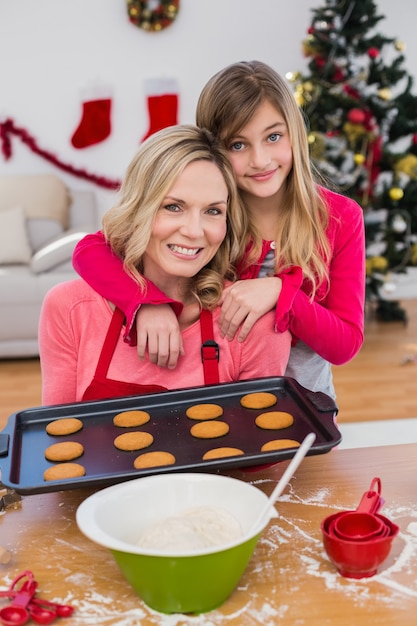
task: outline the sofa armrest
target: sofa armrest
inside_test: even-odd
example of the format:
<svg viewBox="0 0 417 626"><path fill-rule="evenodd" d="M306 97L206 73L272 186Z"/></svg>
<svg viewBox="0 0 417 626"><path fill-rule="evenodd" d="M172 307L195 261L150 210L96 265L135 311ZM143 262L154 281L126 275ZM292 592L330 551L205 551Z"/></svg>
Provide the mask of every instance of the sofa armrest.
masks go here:
<svg viewBox="0 0 417 626"><path fill-rule="evenodd" d="M77 228L68 230L51 240L36 252L32 257L30 267L32 272L37 274L49 271L61 264L71 260L74 248L78 242L90 232L88 228L84 230Z"/></svg>

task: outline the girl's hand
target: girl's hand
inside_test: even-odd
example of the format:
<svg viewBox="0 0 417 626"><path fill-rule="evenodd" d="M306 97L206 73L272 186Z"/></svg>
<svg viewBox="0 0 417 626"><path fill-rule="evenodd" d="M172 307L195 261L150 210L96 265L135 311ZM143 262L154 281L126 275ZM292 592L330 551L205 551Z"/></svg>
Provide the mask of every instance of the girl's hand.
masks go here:
<svg viewBox="0 0 417 626"><path fill-rule="evenodd" d="M142 304L138 312L136 318L137 348L138 355L141 360L145 359L147 349L149 361L161 367L166 367L173 370L176 366L180 355L184 354L181 334L177 317L169 304L162 304L156 305Z"/></svg>
<svg viewBox="0 0 417 626"><path fill-rule="evenodd" d="M221 336L226 338L232 340L240 326L241 327L238 337L238 341L244 341L255 323L261 317L276 306L282 287L282 280L277 277L265 277L238 281L224 289L221 305L221 313L219 319L219 325Z"/></svg>

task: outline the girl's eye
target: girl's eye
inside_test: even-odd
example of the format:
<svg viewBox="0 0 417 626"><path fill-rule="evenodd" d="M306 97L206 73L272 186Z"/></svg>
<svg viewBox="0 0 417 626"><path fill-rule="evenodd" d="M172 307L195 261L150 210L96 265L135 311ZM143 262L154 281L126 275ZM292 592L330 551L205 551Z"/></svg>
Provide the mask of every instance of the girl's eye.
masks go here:
<svg viewBox="0 0 417 626"><path fill-rule="evenodd" d="M242 142L235 142L231 144L230 149L232 151L240 151L243 149L244 145Z"/></svg>
<svg viewBox="0 0 417 626"><path fill-rule="evenodd" d="M269 135L268 140L272 143L278 142L281 137L282 136L278 133L271 133L273 134Z"/></svg>

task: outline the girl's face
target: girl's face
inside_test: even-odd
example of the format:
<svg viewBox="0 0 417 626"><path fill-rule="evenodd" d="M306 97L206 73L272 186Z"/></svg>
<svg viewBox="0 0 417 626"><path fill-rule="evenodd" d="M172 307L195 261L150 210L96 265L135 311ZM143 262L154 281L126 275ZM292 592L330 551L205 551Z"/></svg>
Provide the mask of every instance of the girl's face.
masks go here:
<svg viewBox="0 0 417 626"><path fill-rule="evenodd" d="M189 278L197 274L215 255L226 235L226 220L228 201L228 190L222 174L215 164L207 161L197 161L189 164L178 177L166 195L156 215L152 230L151 237L144 256L144 275L158 285L164 284L173 286L172 278Z"/></svg>
<svg viewBox="0 0 417 626"><path fill-rule="evenodd" d="M270 198L277 195L284 186L285 181L291 170L293 162L292 150L287 127L282 116L278 111L269 101L265 100L259 107L249 123L235 136L231 140L228 146L229 153L237 179L238 187L245 197L250 203L250 198Z"/></svg>

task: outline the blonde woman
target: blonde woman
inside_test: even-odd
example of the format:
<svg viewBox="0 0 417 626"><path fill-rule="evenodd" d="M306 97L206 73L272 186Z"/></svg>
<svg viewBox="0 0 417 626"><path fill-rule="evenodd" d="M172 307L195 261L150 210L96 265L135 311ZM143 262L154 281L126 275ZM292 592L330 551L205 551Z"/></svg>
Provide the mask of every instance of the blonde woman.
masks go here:
<svg viewBox="0 0 417 626"><path fill-rule="evenodd" d="M248 228L245 234L246 250L237 268L239 280L225 288L219 324L222 336L244 342L254 331L253 325L267 311L275 308L275 330L291 329L293 344L286 373L307 388L335 397L331 366L346 363L358 353L363 342L365 283L365 249L363 211L357 203L318 184L310 162L305 121L285 80L270 67L259 61L234 63L214 75L202 90L197 106L196 119L198 126L208 129L218 137L228 152L236 177L240 198L246 210ZM162 366L175 367L182 349L178 327L171 306L147 306L148 300L135 297L135 286L127 284L119 303L133 325L136 313L141 330L137 337L138 352L142 359L148 347L149 358ZM107 277L123 281L121 264L112 259L102 234L96 233L79 243L74 255L74 267L100 293L111 296L112 286ZM135 342L134 333L127 332L126 339ZM96 272L98 265L104 271Z"/></svg>
<svg viewBox="0 0 417 626"><path fill-rule="evenodd" d="M241 257L247 218L240 205L233 172L227 153L210 132L193 126L178 126L163 130L149 138L142 146L128 168L116 205L103 217L103 231L114 255L123 263L125 275L132 278L139 298L153 300L153 294L164 293L164 300L173 304L185 353L175 369L162 368L146 359L138 362L136 352L123 340L125 315L108 300L102 297L82 279L59 284L47 293L40 318L39 339L43 386L43 404L52 404L115 397L157 390L198 386L208 383L227 382L283 374L288 360L291 340L289 331L274 333L272 311L257 322L250 341L242 343L221 338L218 322L219 305L226 282L234 279L233 260ZM115 293L124 288L121 284L114 283Z"/></svg>

